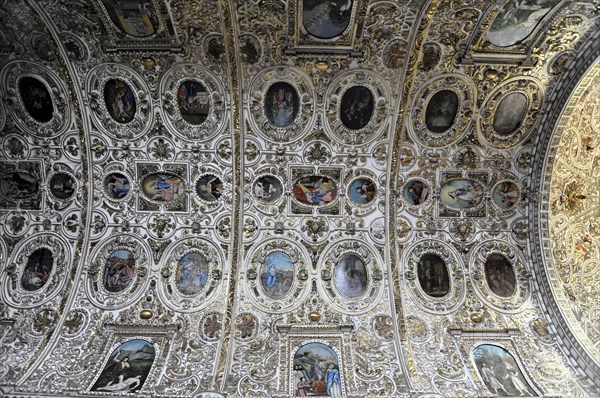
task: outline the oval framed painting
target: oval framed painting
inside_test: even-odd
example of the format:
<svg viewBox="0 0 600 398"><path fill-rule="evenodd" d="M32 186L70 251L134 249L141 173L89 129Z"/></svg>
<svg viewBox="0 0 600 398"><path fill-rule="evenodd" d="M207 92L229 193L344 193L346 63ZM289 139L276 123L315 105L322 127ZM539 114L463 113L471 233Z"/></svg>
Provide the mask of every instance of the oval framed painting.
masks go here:
<svg viewBox="0 0 600 398"><path fill-rule="evenodd" d="M374 98L370 89L363 86L352 86L342 96L340 108L340 118L343 125L352 130L358 130L366 126L371 119L374 109Z"/></svg>
<svg viewBox="0 0 600 398"><path fill-rule="evenodd" d="M31 292L39 290L46 285L52 272L54 265L54 259L52 251L47 248L39 248L32 252L29 256L21 277L21 285L24 290Z"/></svg>
<svg viewBox="0 0 600 398"><path fill-rule="evenodd" d="M158 15L151 0L129 0L125 2L110 0L101 0L113 24L120 30L128 35L135 37L147 37L152 35L159 29L159 22Z"/></svg>
<svg viewBox="0 0 600 398"><path fill-rule="evenodd" d="M211 104L210 100L210 96L204 85L197 81L191 80L187 80L180 83L177 93L177 102L182 118L187 122L193 125L199 125L206 121L210 113L210 108Z"/></svg>
<svg viewBox="0 0 600 398"><path fill-rule="evenodd" d="M456 209L464 209L478 206L483 201L483 187L478 181L469 179L452 179L443 183L440 190L440 199L445 206Z"/></svg>
<svg viewBox="0 0 600 398"><path fill-rule="evenodd" d="M308 176L302 177L295 181L292 193L295 200L303 205L318 206L324 206L332 203L337 199L338 193L337 183L332 178L316 175Z"/></svg>
<svg viewBox="0 0 600 398"><path fill-rule="evenodd" d="M425 181L418 179L408 181L403 187L402 192L403 196L406 202L411 206L418 206L426 202L429 198L431 189Z"/></svg>
<svg viewBox="0 0 600 398"><path fill-rule="evenodd" d="M362 296L366 292L368 284L367 270L363 259L355 254L349 253L342 256L335 266L335 276L334 283L338 291L343 295L347 297L354 298Z"/></svg>
<svg viewBox="0 0 600 398"><path fill-rule="evenodd" d="M71 198L75 193L77 188L77 184L74 176L68 173L60 172L55 174L50 178L49 185L49 190L53 197L60 200L67 200Z"/></svg>
<svg viewBox="0 0 600 398"><path fill-rule="evenodd" d="M54 108L51 96L46 84L34 77L29 76L25 76L20 79L18 84L19 88L19 93L25 108L29 115L35 120L40 123L48 123L53 119Z"/></svg>
<svg viewBox="0 0 600 398"><path fill-rule="evenodd" d="M511 181L501 181L493 188L492 193L492 200L495 205L501 209L507 209L511 208L518 202L519 198L519 187L515 182Z"/></svg>
<svg viewBox="0 0 600 398"><path fill-rule="evenodd" d="M12 172L3 175L0 179L0 193L6 198L11 201L27 199L38 194L39 185L36 177L31 174L24 172Z"/></svg>
<svg viewBox="0 0 600 398"><path fill-rule="evenodd" d="M132 252L124 249L120 249L113 252L108 258L105 265L103 275L103 285L106 290L113 293L122 292L130 286L135 276L135 269L136 261Z"/></svg>
<svg viewBox="0 0 600 398"><path fill-rule="evenodd" d="M429 100L426 108L425 121L427 128L431 131L437 133L441 133L449 129L454 124L459 106L459 97L454 91L448 90L440 90L433 95Z"/></svg>
<svg viewBox="0 0 600 398"><path fill-rule="evenodd" d="M509 297L513 295L516 289L516 280L514 271L511 263L501 254L494 253L488 256L484 266L484 271L487 284L490 290L499 297Z"/></svg>
<svg viewBox="0 0 600 398"><path fill-rule="evenodd" d="M449 293L450 287L450 281L446 264L442 258L436 254L426 253L420 259L418 265L418 277L421 288L428 295L434 297L442 297Z"/></svg>
<svg viewBox="0 0 600 398"><path fill-rule="evenodd" d="M181 177L177 175L164 172L166 173L154 173L146 176L142 181L142 192L150 201L159 202L170 202L178 200L185 194L185 184Z"/></svg>
<svg viewBox="0 0 600 398"><path fill-rule="evenodd" d="M121 200L127 197L131 189L130 180L128 176L122 173L118 172L114 172L105 176L104 180L104 184L105 192L109 199L116 200Z"/></svg>
<svg viewBox="0 0 600 398"><path fill-rule="evenodd" d="M257 178L253 185L253 192L255 197L258 201L263 203L270 204L275 202L279 200L283 195L283 184L276 176L272 175L262 175Z"/></svg>
<svg viewBox="0 0 600 398"><path fill-rule="evenodd" d="M219 200L223 194L224 189L222 180L218 177L213 174L207 174L200 176L196 183L196 193L203 201L208 202L215 202Z"/></svg>
<svg viewBox="0 0 600 398"><path fill-rule="evenodd" d="M280 252L275 252L268 255L260 266L259 274L260 276L260 283L263 290L268 297L275 300L282 298L288 295L291 290L294 279L294 265L290 258L287 254Z"/></svg>
<svg viewBox="0 0 600 398"><path fill-rule="evenodd" d="M292 124L298 114L300 105L298 92L292 85L286 82L276 82L269 87L266 93L264 106L265 108L265 115L271 124L277 127L286 127Z"/></svg>
<svg viewBox="0 0 600 398"><path fill-rule="evenodd" d="M117 122L125 124L132 121L136 112L136 101L132 90L130 86L122 80L118 79L110 79L105 83L104 90L104 99L107 110L111 117Z"/></svg>
<svg viewBox="0 0 600 398"><path fill-rule="evenodd" d="M527 97L523 94L519 92L514 92L502 98L495 111L493 121L493 127L496 132L501 135L508 135L515 131L520 126L528 107Z"/></svg>
<svg viewBox="0 0 600 398"><path fill-rule="evenodd" d="M178 262L175 280L175 285L178 291L185 295L196 295L202 291L208 282L210 264L206 257L198 251L190 251L183 256Z"/></svg>
<svg viewBox="0 0 600 398"><path fill-rule="evenodd" d="M372 179L365 177L359 177L350 183L348 190L348 196L351 202L357 205L362 206L371 204L375 201L377 192L377 188L376 184Z"/></svg>

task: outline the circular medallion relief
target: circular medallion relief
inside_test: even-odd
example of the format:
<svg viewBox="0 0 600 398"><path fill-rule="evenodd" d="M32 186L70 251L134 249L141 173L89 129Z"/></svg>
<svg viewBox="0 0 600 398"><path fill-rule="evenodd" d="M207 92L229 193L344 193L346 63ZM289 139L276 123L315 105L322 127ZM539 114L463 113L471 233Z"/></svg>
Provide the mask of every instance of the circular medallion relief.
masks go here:
<svg viewBox="0 0 600 398"><path fill-rule="evenodd" d="M514 206L518 202L519 196L519 188L517 184L511 181L502 181L495 186L492 191L492 200L495 205L502 209L508 209Z"/></svg>
<svg viewBox="0 0 600 398"><path fill-rule="evenodd" d="M105 191L109 199L116 200L120 200L124 198L129 194L131 187L129 177L121 173L115 172L107 175L104 179L104 185Z"/></svg>
<svg viewBox="0 0 600 398"><path fill-rule="evenodd" d="M77 186L75 178L71 175L67 173L61 172L53 175L50 179L49 185L50 193L56 198L60 200L67 200L71 198L75 193Z"/></svg>
<svg viewBox="0 0 600 398"><path fill-rule="evenodd" d="M402 192L404 199L409 205L414 206L418 206L426 202L429 198L431 189L430 190L429 184L422 180L416 179L407 182L402 188Z"/></svg>
<svg viewBox="0 0 600 398"><path fill-rule="evenodd" d="M253 185L253 192L256 199L260 202L264 203L269 204L273 203L277 201L282 197L283 193L283 185L279 179L273 175L262 175L256 179Z"/></svg>
<svg viewBox="0 0 600 398"><path fill-rule="evenodd" d="M196 192L200 198L204 201L209 202L215 202L219 200L223 193L223 183L221 179L213 174L207 174L200 176L196 183Z"/></svg>
<svg viewBox="0 0 600 398"><path fill-rule="evenodd" d="M350 201L359 206L364 205L369 205L373 203L376 198L377 188L376 184L372 179L365 177L361 177L351 182L350 186L348 189L348 196Z"/></svg>

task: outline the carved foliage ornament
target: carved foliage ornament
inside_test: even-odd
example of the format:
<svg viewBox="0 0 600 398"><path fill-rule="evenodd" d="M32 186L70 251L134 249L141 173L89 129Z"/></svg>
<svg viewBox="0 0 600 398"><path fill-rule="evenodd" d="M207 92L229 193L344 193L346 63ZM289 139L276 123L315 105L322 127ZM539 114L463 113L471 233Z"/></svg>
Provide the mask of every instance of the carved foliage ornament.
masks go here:
<svg viewBox="0 0 600 398"><path fill-rule="evenodd" d="M194 64L179 64L167 71L160 82L159 97L163 99L163 105L162 109L165 122L171 127L173 132L184 139L203 140L208 139L220 133L225 126L225 90L220 79L206 69Z"/></svg>
<svg viewBox="0 0 600 398"><path fill-rule="evenodd" d="M525 79L520 77L509 80L492 91L484 103L480 111L481 116L478 120L478 135L485 144L494 148L507 148L512 147L526 139L531 132L537 118L538 111L542 108L544 92L542 85L537 80L530 78Z"/></svg>
<svg viewBox="0 0 600 398"><path fill-rule="evenodd" d="M137 138L148 132L153 123L152 103L149 88L144 79L131 69L119 64L108 63L97 66L90 71L86 80L86 89L92 118L97 129L113 137L133 139ZM107 93L114 88L125 92L131 98L128 100L115 94L114 98ZM135 107L124 112L120 109L128 104Z"/></svg>
<svg viewBox="0 0 600 398"><path fill-rule="evenodd" d="M136 238L129 236L122 235L111 239L101 245L91 256L93 261L88 270L88 281L86 285L86 294L92 303L104 309L117 309L122 308L135 301L141 297L149 280L147 276L151 259L148 248Z"/></svg>
<svg viewBox="0 0 600 398"><path fill-rule="evenodd" d="M254 250L247 258L251 258L245 273L247 281L244 285L249 296L260 309L273 313L285 313L300 305L309 291L307 261L305 256L297 245L289 241L277 239L265 242Z"/></svg>
<svg viewBox="0 0 600 398"><path fill-rule="evenodd" d="M14 61L5 65L0 75L0 91L8 106L8 112L14 116L13 118L18 128L36 137L43 138L55 137L65 132L71 124L71 114L67 98L67 88L56 73L37 63L26 61ZM48 112L40 113L41 108L47 108ZM28 82L33 84L24 84Z"/></svg>
<svg viewBox="0 0 600 398"><path fill-rule="evenodd" d="M66 281L66 276L72 260L71 255L64 240L53 234L45 233L41 235L37 235L23 241L15 248L13 256L5 264L10 264L1 275L2 287L2 301L15 308L31 308L41 306L59 294ZM39 254L45 254L42 258Z"/></svg>
<svg viewBox="0 0 600 398"><path fill-rule="evenodd" d="M417 305L428 312L448 314L456 310L464 300L466 292L463 266L459 256L452 247L442 242L431 240L424 240L407 249L403 264L406 264L403 281L413 299ZM427 270L418 268L423 263L422 259L427 256L436 256L443 260L449 280L448 286L444 286L443 295L433 294L434 290L422 283L423 275Z"/></svg>
<svg viewBox="0 0 600 398"><path fill-rule="evenodd" d="M273 141L284 142L299 140L312 126L316 116L314 110L314 95L310 78L303 71L290 67L275 67L266 69L255 77L248 92L250 96L247 101L250 107L249 113L251 114L250 122L254 129ZM285 98L279 98L280 92Z"/></svg>
<svg viewBox="0 0 600 398"><path fill-rule="evenodd" d="M180 312L195 312L207 306L213 299L222 279L224 264L223 256L217 248L210 242L199 239L188 239L175 245L162 257L166 259L161 271L162 279L159 290L159 296L166 306Z"/></svg>
<svg viewBox="0 0 600 398"><path fill-rule="evenodd" d="M379 136L387 126L388 112L388 101L390 97L388 85L381 77L369 71L363 70L343 74L339 76L331 83L325 96L326 125L336 140L346 144L363 144L371 141Z"/></svg>
<svg viewBox="0 0 600 398"><path fill-rule="evenodd" d="M383 273L380 260L371 247L360 241L348 240L333 246L321 257L320 280L318 287L325 299L337 310L344 313L363 313L374 307L378 302L383 290Z"/></svg>

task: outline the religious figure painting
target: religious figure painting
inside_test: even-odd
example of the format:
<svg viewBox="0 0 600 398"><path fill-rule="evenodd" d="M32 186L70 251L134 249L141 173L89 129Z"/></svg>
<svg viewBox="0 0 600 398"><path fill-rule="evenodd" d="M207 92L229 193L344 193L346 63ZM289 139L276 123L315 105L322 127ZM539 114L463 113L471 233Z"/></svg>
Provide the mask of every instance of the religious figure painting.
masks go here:
<svg viewBox="0 0 600 398"><path fill-rule="evenodd" d="M283 194L283 186L279 179L274 176L270 175L263 175L256 180L253 187L253 191L256 198L261 202L268 203L272 203L277 201Z"/></svg>
<svg viewBox="0 0 600 398"><path fill-rule="evenodd" d="M47 282L52 271L54 259L51 251L46 248L40 248L32 252L29 256L21 278L21 283L24 290L29 291L35 291L41 289Z"/></svg>
<svg viewBox="0 0 600 398"><path fill-rule="evenodd" d="M426 125L429 130L435 133L441 133L449 129L453 124L457 114L459 103L459 99L456 93L450 90L441 90L434 94L430 99L427 105L425 116Z"/></svg>
<svg viewBox="0 0 600 398"><path fill-rule="evenodd" d="M125 175L121 173L109 173L105 178L104 183L105 189L109 198L117 200L125 197L129 193L131 188L129 178Z"/></svg>
<svg viewBox="0 0 600 398"><path fill-rule="evenodd" d="M347 28L350 22L353 0L303 0L302 13L302 22L307 32L316 37L322 39L329 39L334 38L342 34Z"/></svg>
<svg viewBox="0 0 600 398"><path fill-rule="evenodd" d="M484 267L486 280L488 286L493 293L501 297L509 297L514 293L516 282L514 271L510 262L503 256L499 254L491 254L487 259Z"/></svg>
<svg viewBox="0 0 600 398"><path fill-rule="evenodd" d="M279 252L275 252L268 255L260 267L260 275L262 288L269 297L273 299L278 299L286 296L289 292L291 290L294 277L294 265L287 254Z"/></svg>
<svg viewBox="0 0 600 398"><path fill-rule="evenodd" d="M433 297L443 297L449 292L450 286L450 282L447 267L443 259L435 254L427 253L422 256L418 264L418 277L421 287L426 294Z"/></svg>
<svg viewBox="0 0 600 398"><path fill-rule="evenodd" d="M479 182L469 179L452 179L447 181L441 186L440 195L440 199L444 205L451 208L460 209L475 207L480 204L483 199L483 188Z"/></svg>
<svg viewBox="0 0 600 398"><path fill-rule="evenodd" d="M24 107L32 118L41 123L48 123L53 117L54 108L51 96L45 84L33 77L25 76L19 80L19 93L23 102Z"/></svg>
<svg viewBox="0 0 600 398"><path fill-rule="evenodd" d="M377 191L377 187L374 181L369 178L362 177L355 180L350 184L350 188L348 190L348 196L352 202L358 205L366 205L371 203L375 200Z"/></svg>
<svg viewBox="0 0 600 398"><path fill-rule="evenodd" d="M344 254L335 267L335 285L340 292L344 295L351 298L358 297L364 294L367 288L368 279L367 278L367 271L363 260L358 256L354 254Z"/></svg>
<svg viewBox="0 0 600 398"><path fill-rule="evenodd" d="M526 39L535 29L539 23L560 0L510 0L498 14L491 25L487 35L490 42L494 45L500 47L505 47L514 45Z"/></svg>
<svg viewBox="0 0 600 398"><path fill-rule="evenodd" d="M492 199L495 204L499 207L503 209L507 209L512 207L518 202L519 196L519 189L516 183L509 181L505 181L498 183L494 188L492 192Z"/></svg>
<svg viewBox="0 0 600 398"><path fill-rule="evenodd" d="M265 98L265 113L268 120L276 127L286 127L293 123L298 113L299 107L299 97L295 88L287 82L276 82L268 88Z"/></svg>
<svg viewBox="0 0 600 398"><path fill-rule="evenodd" d="M19 200L31 197L38 193L38 181L33 175L23 172L11 172L3 175L0 179L0 191L4 197L10 200Z"/></svg>
<svg viewBox="0 0 600 398"><path fill-rule="evenodd" d="M313 176L304 176L296 181L293 188L293 197L299 202L306 205L319 206L326 205L333 202L337 197L338 189L333 179L327 177L311 175Z"/></svg>
<svg viewBox="0 0 600 398"><path fill-rule="evenodd" d="M57 199L66 200L70 198L74 195L76 187L76 183L74 178L70 174L64 173L58 173L53 175L49 182L49 186L51 194Z"/></svg>
<svg viewBox="0 0 600 398"><path fill-rule="evenodd" d="M185 254L180 260L177 267L176 276L176 288L182 293L188 295L196 295L204 288L207 283L209 274L209 263L205 256L199 252L195 251L192 251Z"/></svg>
<svg viewBox="0 0 600 398"><path fill-rule="evenodd" d="M337 353L329 346L322 343L314 342L303 345L294 353L292 385L295 396L311 396L334 397L342 397L342 383L340 373L340 366Z"/></svg>
<svg viewBox="0 0 600 398"><path fill-rule="evenodd" d="M413 206L417 206L422 204L427 201L429 197L430 189L427 183L421 180L411 180L405 184L402 190L403 195L408 204Z"/></svg>
<svg viewBox="0 0 600 398"><path fill-rule="evenodd" d="M512 355L507 351L499 346L488 344L484 344L475 348L473 352L473 358L483 381L490 392L497 396L538 396L525 379L516 362Z"/></svg>
<svg viewBox="0 0 600 398"><path fill-rule="evenodd" d="M223 192L223 184L222 180L218 177L212 174L206 174L199 178L196 184L196 192L201 199L208 202L215 202L222 196Z"/></svg>
<svg viewBox="0 0 600 398"><path fill-rule="evenodd" d="M157 13L151 1L149 0L130 0L126 1L110 0L102 0L104 6L112 22L123 32L131 36L138 37L146 37L155 33L159 26L159 21Z"/></svg>
<svg viewBox="0 0 600 398"><path fill-rule="evenodd" d="M193 125L198 125L204 122L208 117L210 109L210 97L205 87L199 82L189 80L181 83L178 89L177 97L179 109L184 120Z"/></svg>
<svg viewBox="0 0 600 398"><path fill-rule="evenodd" d="M496 132L501 135L508 135L515 131L520 126L527 109L527 99L524 94L517 92L508 95L501 100L494 113L493 126Z"/></svg>
<svg viewBox="0 0 600 398"><path fill-rule="evenodd" d="M106 290L110 292L120 292L126 289L130 285L133 280L135 271L135 259L133 255L129 250L121 249L112 253L107 260L104 271L103 283Z"/></svg>
<svg viewBox="0 0 600 398"><path fill-rule="evenodd" d="M100 375L92 387L90 391L97 391L115 393L133 393L139 391L144 384L153 364L155 357L155 348L153 344L143 339L133 339L122 344L113 351L109 357Z"/></svg>
<svg viewBox="0 0 600 398"><path fill-rule="evenodd" d="M104 87L104 98L107 110L112 118L119 123L127 123L134 119L136 111L136 103L134 95L129 85L127 85L124 81L117 79L112 79L107 81Z"/></svg>
<svg viewBox="0 0 600 398"><path fill-rule="evenodd" d="M361 86L353 86L344 93L341 100L340 111L340 118L344 126L353 130L357 130L366 126L369 122L372 116L374 108L374 101L372 93L367 87Z"/></svg>
<svg viewBox="0 0 600 398"><path fill-rule="evenodd" d="M168 173L154 173L156 174L151 174L145 177L142 182L142 191L147 198L153 201L162 202L171 202L180 199L185 193L185 184L181 177Z"/></svg>

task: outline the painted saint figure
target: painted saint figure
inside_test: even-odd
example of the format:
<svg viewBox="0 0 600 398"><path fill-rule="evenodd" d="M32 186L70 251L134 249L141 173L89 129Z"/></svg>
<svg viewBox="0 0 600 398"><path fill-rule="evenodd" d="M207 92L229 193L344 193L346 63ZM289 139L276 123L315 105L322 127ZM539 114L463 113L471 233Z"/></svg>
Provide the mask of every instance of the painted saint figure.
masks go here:
<svg viewBox="0 0 600 398"><path fill-rule="evenodd" d="M333 180L327 177L315 176L301 177L294 185L293 194L295 199L304 204L316 206L320 206L328 204L334 201L337 196L337 188Z"/></svg>
<svg viewBox="0 0 600 398"><path fill-rule="evenodd" d="M327 395L331 397L342 397L341 381L339 371L340 370L336 369L334 364L329 364L326 374L327 391Z"/></svg>
<svg viewBox="0 0 600 398"><path fill-rule="evenodd" d="M496 395L500 389L507 395L511 395L506 390L502 384L498 379L492 370L484 363L481 371L483 378L487 385L490 390Z"/></svg>
<svg viewBox="0 0 600 398"><path fill-rule="evenodd" d="M286 127L293 123L297 114L299 106L299 100L298 95L294 87L288 83L282 82L277 82L270 86L265 97L265 111L268 120L277 127Z"/></svg>

